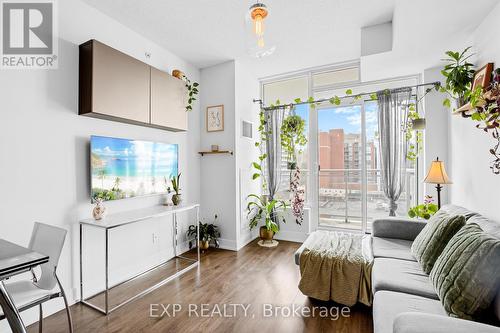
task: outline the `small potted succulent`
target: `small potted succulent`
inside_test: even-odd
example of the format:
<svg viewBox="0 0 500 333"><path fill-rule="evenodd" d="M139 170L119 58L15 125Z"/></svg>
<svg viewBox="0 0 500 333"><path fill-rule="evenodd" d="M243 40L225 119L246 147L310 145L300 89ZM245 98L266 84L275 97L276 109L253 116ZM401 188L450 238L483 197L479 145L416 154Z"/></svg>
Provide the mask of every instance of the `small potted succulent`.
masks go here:
<svg viewBox="0 0 500 333"><path fill-rule="evenodd" d="M180 173L176 176L172 176L171 178L172 188L175 193L172 197L172 201L175 206L179 205L181 202L180 186L180 179L181 173Z"/></svg>
<svg viewBox="0 0 500 333"><path fill-rule="evenodd" d="M217 220L217 215L215 215L214 223L205 223L199 222L199 243L198 245L201 250L206 251L210 246L210 244L213 244L215 248L219 248L219 243L218 238L220 237L220 233L217 226L214 224ZM190 225L187 232L187 236L189 240L189 247L190 249L194 246L196 238L197 232L195 225Z"/></svg>

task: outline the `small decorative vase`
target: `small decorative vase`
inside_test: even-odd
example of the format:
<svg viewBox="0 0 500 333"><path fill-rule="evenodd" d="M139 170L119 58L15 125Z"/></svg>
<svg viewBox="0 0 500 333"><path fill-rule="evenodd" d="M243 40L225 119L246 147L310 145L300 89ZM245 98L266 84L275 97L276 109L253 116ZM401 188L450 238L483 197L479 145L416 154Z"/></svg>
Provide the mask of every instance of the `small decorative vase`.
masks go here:
<svg viewBox="0 0 500 333"><path fill-rule="evenodd" d="M106 213L106 208L103 204L103 200L101 199L95 199L96 203L95 207L93 209L92 215L95 220L100 220L104 218Z"/></svg>
<svg viewBox="0 0 500 333"><path fill-rule="evenodd" d="M206 250L209 248L209 241L199 241L199 245L200 249L205 251Z"/></svg>
<svg viewBox="0 0 500 333"><path fill-rule="evenodd" d="M175 206L179 205L180 204L182 200L181 199L181 195L179 194L174 194L172 197L172 201Z"/></svg>
<svg viewBox="0 0 500 333"><path fill-rule="evenodd" d="M273 239L274 233L272 230L268 230L265 226L261 226L259 231L261 240L266 241L270 241Z"/></svg>
<svg viewBox="0 0 500 333"><path fill-rule="evenodd" d="M181 71L176 69L172 71L172 76L173 76L179 79L184 79L182 78L186 75Z"/></svg>

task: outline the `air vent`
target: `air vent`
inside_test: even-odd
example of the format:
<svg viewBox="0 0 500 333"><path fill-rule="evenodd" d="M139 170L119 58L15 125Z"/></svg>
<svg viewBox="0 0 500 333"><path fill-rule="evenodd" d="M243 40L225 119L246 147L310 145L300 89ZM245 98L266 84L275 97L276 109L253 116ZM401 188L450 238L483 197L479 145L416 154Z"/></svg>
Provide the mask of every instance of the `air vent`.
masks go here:
<svg viewBox="0 0 500 333"><path fill-rule="evenodd" d="M246 138L252 139L253 137L253 124L254 123L243 120L242 123L242 136Z"/></svg>

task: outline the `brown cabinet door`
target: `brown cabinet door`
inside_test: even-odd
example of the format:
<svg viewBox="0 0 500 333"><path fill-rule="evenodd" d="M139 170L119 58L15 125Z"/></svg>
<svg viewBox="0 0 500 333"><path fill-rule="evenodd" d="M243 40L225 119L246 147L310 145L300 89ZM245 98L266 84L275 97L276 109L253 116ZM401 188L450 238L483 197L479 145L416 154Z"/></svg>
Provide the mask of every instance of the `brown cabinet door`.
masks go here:
<svg viewBox="0 0 500 333"><path fill-rule="evenodd" d="M148 124L150 120L149 104L150 102L150 66L142 62L97 41L93 41L93 54L92 103L93 105L92 112L108 116L116 117Z"/></svg>
<svg viewBox="0 0 500 333"><path fill-rule="evenodd" d="M167 73L161 71L155 68L151 67L151 124L157 126L168 128L174 130L187 130L187 114L185 109L186 91L185 84L182 80L175 78Z"/></svg>

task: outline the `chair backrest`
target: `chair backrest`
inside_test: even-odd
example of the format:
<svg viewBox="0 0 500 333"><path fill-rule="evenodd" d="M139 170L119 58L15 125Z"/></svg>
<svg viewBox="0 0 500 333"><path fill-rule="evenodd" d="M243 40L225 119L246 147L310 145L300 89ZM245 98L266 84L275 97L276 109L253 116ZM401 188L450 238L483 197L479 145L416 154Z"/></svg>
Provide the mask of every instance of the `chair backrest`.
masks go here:
<svg viewBox="0 0 500 333"><path fill-rule="evenodd" d="M45 255L49 256L49 261L46 263L41 265L41 277L35 284L40 288L50 290L54 288L57 283L57 280L55 276L55 272L60 256L64 243L67 231L64 229L41 223L35 222L29 246L30 249Z"/></svg>

